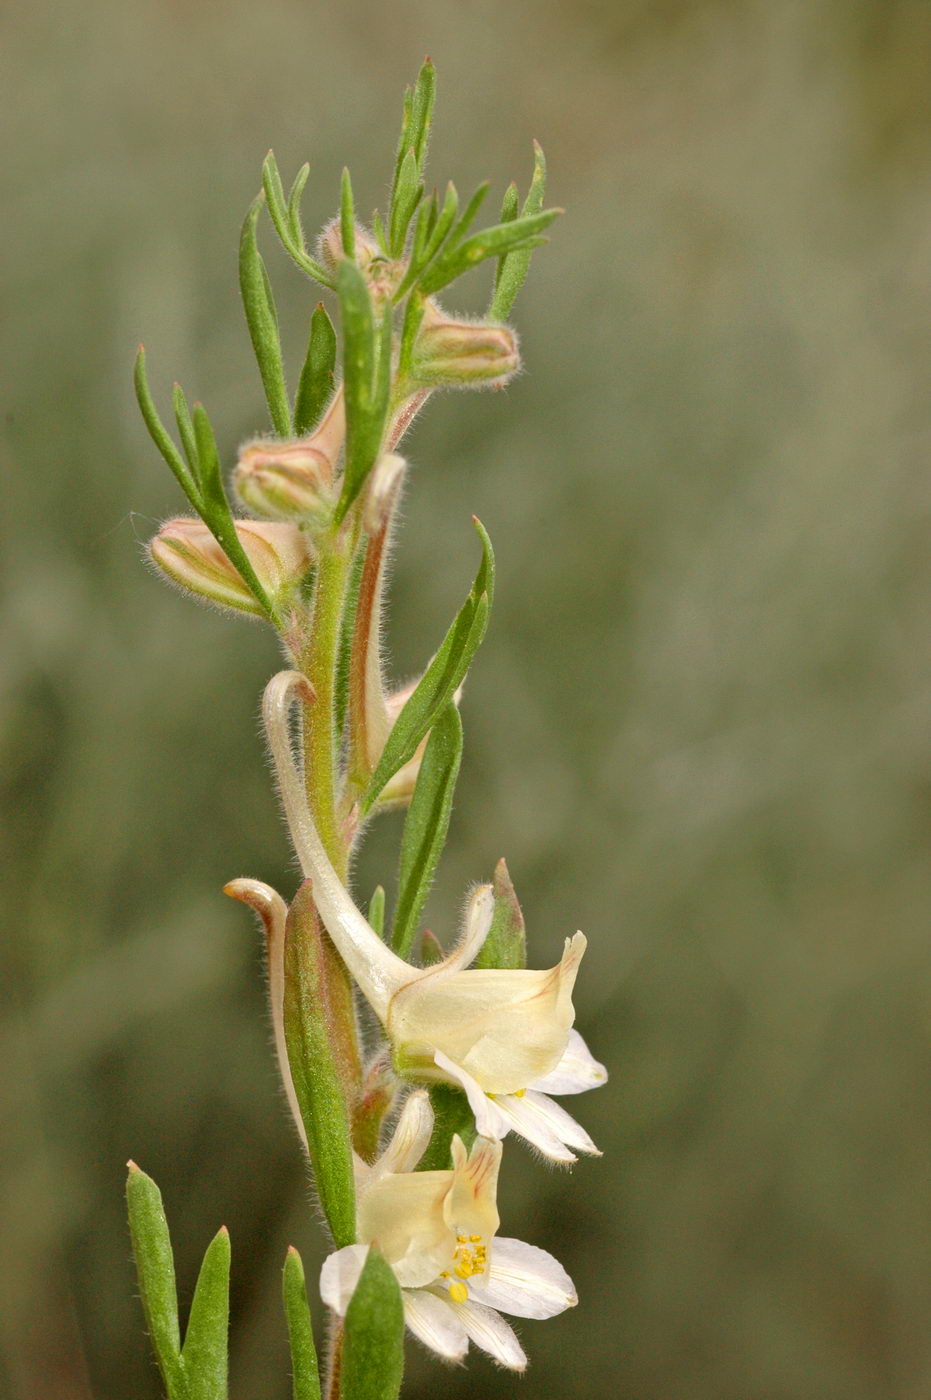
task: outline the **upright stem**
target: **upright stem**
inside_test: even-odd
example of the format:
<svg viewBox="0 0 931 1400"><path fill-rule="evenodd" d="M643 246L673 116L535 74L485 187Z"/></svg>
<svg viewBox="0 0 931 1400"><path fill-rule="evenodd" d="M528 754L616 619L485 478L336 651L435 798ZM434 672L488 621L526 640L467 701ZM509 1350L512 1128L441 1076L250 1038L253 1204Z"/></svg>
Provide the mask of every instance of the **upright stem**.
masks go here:
<svg viewBox="0 0 931 1400"><path fill-rule="evenodd" d="M304 766L308 803L323 844L337 872L345 879L348 861L348 850L337 820L339 740L336 730L336 677L343 611L356 531L351 529L321 542L313 606L308 634L299 659L301 669L311 683L315 698L306 705L304 715Z"/></svg>

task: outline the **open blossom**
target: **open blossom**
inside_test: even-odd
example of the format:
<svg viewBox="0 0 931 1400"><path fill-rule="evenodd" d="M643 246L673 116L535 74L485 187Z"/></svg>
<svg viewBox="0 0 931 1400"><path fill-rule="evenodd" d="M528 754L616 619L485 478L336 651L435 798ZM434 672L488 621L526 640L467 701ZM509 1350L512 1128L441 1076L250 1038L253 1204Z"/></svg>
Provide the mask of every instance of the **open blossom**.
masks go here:
<svg viewBox="0 0 931 1400"><path fill-rule="evenodd" d="M377 1247L392 1269L401 1288L406 1324L423 1343L448 1360L462 1360L470 1340L508 1368L521 1372L528 1362L515 1334L498 1310L522 1317L546 1319L577 1303L572 1283L562 1266L547 1252L517 1240L498 1238L497 1180L502 1148L500 1142L478 1137L469 1153L457 1135L451 1141L452 1169L418 1172L414 1170L429 1142L434 1122L427 1093L417 1090L408 1097L390 1144L371 1168L356 1158L358 1241L331 1254L323 1265L320 1284L323 1300L339 1314L344 1315L371 1245Z"/></svg>
<svg viewBox="0 0 931 1400"><path fill-rule="evenodd" d="M389 949L359 911L330 863L311 819L290 749L288 714L293 699L307 687L299 672L282 672L266 688L263 710L291 834L306 876L312 880L315 902L331 939L387 1032L398 1072L421 1081L440 1080L459 1085L466 1094L480 1135L498 1140L513 1130L554 1161L573 1162L576 1151L598 1153L589 1135L549 1095L578 1093L606 1082L606 1071L592 1056L573 1026L572 990L586 942L581 932L566 940L561 962L547 971L469 968L488 934L494 910L493 889L483 885L473 892L467 908L463 938L445 959L427 968L414 968Z"/></svg>

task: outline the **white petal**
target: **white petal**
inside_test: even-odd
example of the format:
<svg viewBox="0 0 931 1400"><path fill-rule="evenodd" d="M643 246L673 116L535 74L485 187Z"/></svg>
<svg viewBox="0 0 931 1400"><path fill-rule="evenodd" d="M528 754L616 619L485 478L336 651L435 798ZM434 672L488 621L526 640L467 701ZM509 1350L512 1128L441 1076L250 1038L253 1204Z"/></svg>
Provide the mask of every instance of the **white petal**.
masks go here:
<svg viewBox="0 0 931 1400"><path fill-rule="evenodd" d="M419 1289L402 1291L405 1319L408 1327L426 1346L448 1360L459 1361L464 1357L468 1349L468 1336L462 1323L456 1316L452 1303Z"/></svg>
<svg viewBox="0 0 931 1400"><path fill-rule="evenodd" d="M355 1244L344 1247L328 1256L322 1267L320 1279L320 1291L323 1301L341 1316L344 1315L365 1263L368 1252L368 1245Z"/></svg>
<svg viewBox="0 0 931 1400"><path fill-rule="evenodd" d="M531 1111L538 1115L540 1120L545 1121L550 1129L569 1147L590 1155L601 1156L602 1154L586 1131L582 1127L564 1108L546 1095L532 1090L527 1090L521 1102Z"/></svg>
<svg viewBox="0 0 931 1400"><path fill-rule="evenodd" d="M573 1163L578 1159L564 1142L560 1126L550 1121L550 1115L541 1109L536 1100L540 1100L549 1105L553 1103L542 1094L532 1097L529 1090L521 1096L513 1095L499 1096L496 1100L496 1107L508 1122L512 1130L532 1144L550 1160L565 1163Z"/></svg>
<svg viewBox="0 0 931 1400"><path fill-rule="evenodd" d="M599 1086L607 1081L607 1072L604 1066L594 1059L581 1035L573 1029L570 1033L567 1048L560 1062L551 1072L527 1087L549 1094L565 1095L583 1092Z"/></svg>
<svg viewBox="0 0 931 1400"><path fill-rule="evenodd" d="M490 1306L520 1317L541 1319L555 1316L578 1302L571 1279L556 1259L545 1251L518 1240L499 1237L495 1239L491 1250L487 1284L482 1295L483 1301Z"/></svg>
<svg viewBox="0 0 931 1400"><path fill-rule="evenodd" d="M469 1338L479 1347L508 1369L521 1372L526 1368L527 1359L512 1328L494 1309L470 1300L465 1303L452 1305Z"/></svg>
<svg viewBox="0 0 931 1400"><path fill-rule="evenodd" d="M510 1129L511 1125L508 1120L500 1111L496 1103L486 1095L476 1080L448 1057L440 1051L436 1051L433 1059L439 1068L464 1090L475 1119L477 1131L481 1136L492 1139L502 1139Z"/></svg>
<svg viewBox="0 0 931 1400"><path fill-rule="evenodd" d="M423 1090L417 1090L410 1094L405 1102L389 1143L375 1164L375 1174L412 1172L422 1156L432 1136L434 1117L428 1094Z"/></svg>

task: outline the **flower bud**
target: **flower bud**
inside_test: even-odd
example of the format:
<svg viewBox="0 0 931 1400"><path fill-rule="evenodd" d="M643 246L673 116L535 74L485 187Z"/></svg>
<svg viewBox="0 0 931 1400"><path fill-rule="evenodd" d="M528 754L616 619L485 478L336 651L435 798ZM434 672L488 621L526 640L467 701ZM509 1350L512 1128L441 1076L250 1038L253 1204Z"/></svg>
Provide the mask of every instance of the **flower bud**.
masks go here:
<svg viewBox="0 0 931 1400"><path fill-rule="evenodd" d="M328 271L335 272L345 256L342 239L340 218L335 218L324 227L319 236L317 248L318 257ZM354 227L355 249L355 259L359 267L364 271L374 259L380 256L378 247L373 235L357 223Z"/></svg>
<svg viewBox="0 0 931 1400"><path fill-rule="evenodd" d="M310 440L286 442L260 441L247 443L240 451L238 464L233 475L233 484L239 498L260 517L281 521L306 521L312 524L324 524L330 517L335 498L332 481L332 465L325 453L312 445Z"/></svg>
<svg viewBox="0 0 931 1400"><path fill-rule="evenodd" d="M451 319L433 302L428 308L413 347L411 377L418 384L433 387L501 387L519 370L520 360L515 332L507 325Z"/></svg>
<svg viewBox="0 0 931 1400"><path fill-rule="evenodd" d="M263 617L263 609L206 525L194 518L175 518L165 522L149 545L150 556L171 580L195 595L219 606ZM237 536L260 582L274 604L281 604L304 577L312 561L307 537L295 524L235 521Z"/></svg>

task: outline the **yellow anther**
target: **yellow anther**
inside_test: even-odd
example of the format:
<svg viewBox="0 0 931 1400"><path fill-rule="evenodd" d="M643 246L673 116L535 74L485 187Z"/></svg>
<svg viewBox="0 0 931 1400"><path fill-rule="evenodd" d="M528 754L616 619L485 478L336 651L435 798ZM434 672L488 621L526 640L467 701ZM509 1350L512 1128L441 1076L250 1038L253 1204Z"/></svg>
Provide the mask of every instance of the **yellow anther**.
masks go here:
<svg viewBox="0 0 931 1400"><path fill-rule="evenodd" d="M461 1263L456 1265L454 1272L459 1279L467 1279L472 1273L471 1267L465 1263Z"/></svg>
<svg viewBox="0 0 931 1400"><path fill-rule="evenodd" d="M513 1091L514 1096L520 1098L524 1097L526 1090L524 1089L517 1090Z"/></svg>
<svg viewBox="0 0 931 1400"><path fill-rule="evenodd" d="M475 1234L469 1236L470 1242L475 1243L480 1243L482 1236Z"/></svg>
<svg viewBox="0 0 931 1400"><path fill-rule="evenodd" d="M452 1300L457 1303L464 1303L468 1298L468 1290L464 1282L454 1282L449 1285L449 1293Z"/></svg>
<svg viewBox="0 0 931 1400"><path fill-rule="evenodd" d="M457 1242L461 1244L467 1243L468 1237L464 1234L457 1234Z"/></svg>
<svg viewBox="0 0 931 1400"><path fill-rule="evenodd" d="M442 1271L440 1277L443 1279L447 1279L451 1276L448 1271Z"/></svg>

